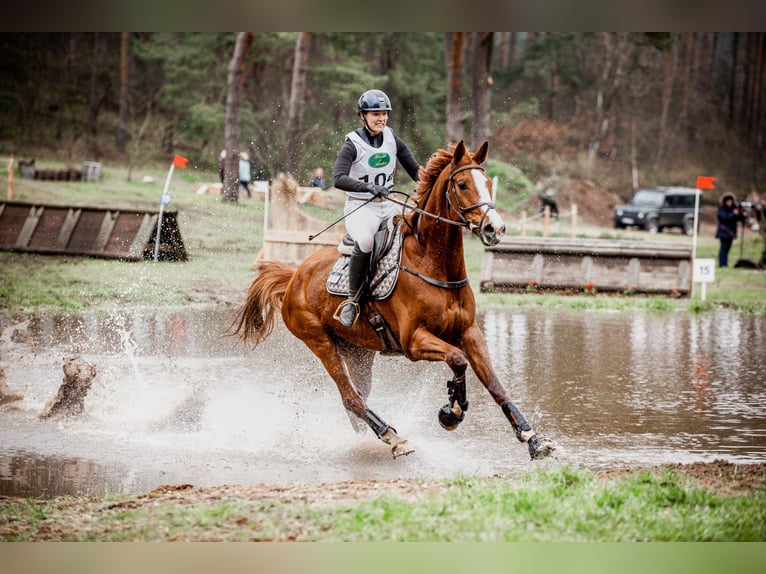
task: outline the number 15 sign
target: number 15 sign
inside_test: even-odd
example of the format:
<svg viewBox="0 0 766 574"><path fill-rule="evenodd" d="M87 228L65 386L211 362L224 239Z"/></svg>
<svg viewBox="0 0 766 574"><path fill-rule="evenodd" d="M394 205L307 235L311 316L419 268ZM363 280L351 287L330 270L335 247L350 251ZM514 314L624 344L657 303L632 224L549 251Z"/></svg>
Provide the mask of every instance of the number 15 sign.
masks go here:
<svg viewBox="0 0 766 574"><path fill-rule="evenodd" d="M711 283L715 281L715 259L700 258L702 259L694 259L693 273L692 280L696 283Z"/></svg>

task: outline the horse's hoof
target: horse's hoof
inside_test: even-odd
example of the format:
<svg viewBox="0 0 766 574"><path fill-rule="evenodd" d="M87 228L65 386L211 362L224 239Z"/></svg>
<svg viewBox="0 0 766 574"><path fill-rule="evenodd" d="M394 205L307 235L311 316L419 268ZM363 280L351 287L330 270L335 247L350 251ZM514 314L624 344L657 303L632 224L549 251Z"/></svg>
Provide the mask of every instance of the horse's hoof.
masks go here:
<svg viewBox="0 0 766 574"><path fill-rule="evenodd" d="M544 435L536 434L529 438L527 442L531 460L539 460L548 457L556 450L556 446L553 440Z"/></svg>
<svg viewBox="0 0 766 574"><path fill-rule="evenodd" d="M392 448L392 454L394 459L399 457L408 455L414 452L414 448L409 445L408 441L405 440L396 444Z"/></svg>
<svg viewBox="0 0 766 574"><path fill-rule="evenodd" d="M445 405L439 410L438 417L439 422L442 427L443 428L448 431L452 431L456 429L460 423L464 420L464 412L457 416L450 407L450 405Z"/></svg>

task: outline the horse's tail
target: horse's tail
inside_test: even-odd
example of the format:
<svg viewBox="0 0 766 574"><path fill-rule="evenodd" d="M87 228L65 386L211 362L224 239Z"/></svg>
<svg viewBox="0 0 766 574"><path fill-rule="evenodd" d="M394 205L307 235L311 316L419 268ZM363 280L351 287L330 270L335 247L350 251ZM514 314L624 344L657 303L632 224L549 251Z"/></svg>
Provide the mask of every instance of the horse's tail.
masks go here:
<svg viewBox="0 0 766 574"><path fill-rule="evenodd" d="M261 264L258 275L250 285L246 301L239 310L232 325L233 334L238 334L243 342L252 341L254 347L267 338L274 328L277 312L280 310L287 286L295 271L292 267L280 262L272 261Z"/></svg>

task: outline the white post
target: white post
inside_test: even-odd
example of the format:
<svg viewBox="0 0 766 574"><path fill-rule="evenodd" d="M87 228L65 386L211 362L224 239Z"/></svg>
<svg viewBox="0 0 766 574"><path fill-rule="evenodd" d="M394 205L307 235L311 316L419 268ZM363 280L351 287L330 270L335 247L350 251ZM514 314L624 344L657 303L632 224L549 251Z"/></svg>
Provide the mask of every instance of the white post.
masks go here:
<svg viewBox="0 0 766 574"><path fill-rule="evenodd" d="M267 246L267 236L269 216L270 188L270 182L266 189L264 205L263 243L262 247L262 251L265 259L271 259L271 250Z"/></svg>
<svg viewBox="0 0 766 574"><path fill-rule="evenodd" d="M168 189L174 169L175 165L171 164L165 184L162 196L161 197L161 202L157 225L154 252L153 256L154 262L158 262L158 255L160 236L164 207L169 201Z"/></svg>
<svg viewBox="0 0 766 574"><path fill-rule="evenodd" d="M699 202L700 202L701 189L697 188L695 194L695 204L693 222L692 258L692 269L695 269L696 259L697 235ZM695 282L692 279L691 292L690 297L693 299Z"/></svg>

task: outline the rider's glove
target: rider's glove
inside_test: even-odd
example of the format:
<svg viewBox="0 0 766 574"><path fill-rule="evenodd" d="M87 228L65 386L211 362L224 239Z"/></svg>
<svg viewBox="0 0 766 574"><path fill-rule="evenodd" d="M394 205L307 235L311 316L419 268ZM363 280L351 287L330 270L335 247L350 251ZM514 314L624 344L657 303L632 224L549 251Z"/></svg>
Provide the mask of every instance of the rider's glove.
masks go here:
<svg viewBox="0 0 766 574"><path fill-rule="evenodd" d="M365 190L370 193L376 197L387 197L391 191L389 189L383 186L377 185L370 183L366 183Z"/></svg>

